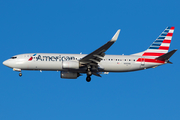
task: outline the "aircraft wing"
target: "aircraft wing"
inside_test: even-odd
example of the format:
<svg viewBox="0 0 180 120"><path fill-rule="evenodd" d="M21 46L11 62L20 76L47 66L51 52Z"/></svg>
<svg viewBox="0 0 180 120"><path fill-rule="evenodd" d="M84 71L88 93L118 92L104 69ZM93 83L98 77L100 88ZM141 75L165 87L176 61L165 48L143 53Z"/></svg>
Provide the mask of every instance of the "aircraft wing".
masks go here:
<svg viewBox="0 0 180 120"><path fill-rule="evenodd" d="M79 61L81 64L96 65L102 60L105 55L105 53L117 39L119 35L120 31L120 29L119 29L112 38L112 39L102 46L96 50L89 54L84 57L80 60Z"/></svg>

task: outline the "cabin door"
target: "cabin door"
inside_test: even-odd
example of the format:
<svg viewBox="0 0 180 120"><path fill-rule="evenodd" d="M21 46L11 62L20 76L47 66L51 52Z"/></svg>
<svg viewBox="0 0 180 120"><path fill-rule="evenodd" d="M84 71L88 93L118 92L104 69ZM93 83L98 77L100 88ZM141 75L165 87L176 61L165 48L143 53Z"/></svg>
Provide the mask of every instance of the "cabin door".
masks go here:
<svg viewBox="0 0 180 120"><path fill-rule="evenodd" d="M141 59L141 67L144 67L145 65L145 58L143 56Z"/></svg>

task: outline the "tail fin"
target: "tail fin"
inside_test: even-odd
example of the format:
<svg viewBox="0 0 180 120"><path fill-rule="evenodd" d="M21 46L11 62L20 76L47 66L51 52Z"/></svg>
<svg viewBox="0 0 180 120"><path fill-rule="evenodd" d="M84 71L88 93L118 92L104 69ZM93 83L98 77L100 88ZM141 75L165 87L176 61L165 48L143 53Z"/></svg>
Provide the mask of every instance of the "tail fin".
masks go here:
<svg viewBox="0 0 180 120"><path fill-rule="evenodd" d="M142 56L152 56L156 57L161 56L167 53L169 49L172 37L174 30L175 27L167 27L159 36L151 45L147 50L143 52Z"/></svg>

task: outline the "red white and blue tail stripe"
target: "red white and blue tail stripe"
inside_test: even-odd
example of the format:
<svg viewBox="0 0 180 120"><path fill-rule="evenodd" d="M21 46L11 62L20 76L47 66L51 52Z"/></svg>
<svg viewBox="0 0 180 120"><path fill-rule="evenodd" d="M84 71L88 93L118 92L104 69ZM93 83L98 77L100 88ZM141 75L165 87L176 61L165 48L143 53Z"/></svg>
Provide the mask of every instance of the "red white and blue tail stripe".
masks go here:
<svg viewBox="0 0 180 120"><path fill-rule="evenodd" d="M154 44L150 44L152 45L145 51L144 52L142 55L143 56L160 56L168 52L170 45L172 37L174 30L175 27L167 27L160 35L153 43Z"/></svg>
<svg viewBox="0 0 180 120"><path fill-rule="evenodd" d="M167 62L165 60L161 60L157 59L159 57L167 53L168 53L168 52L172 38L174 30L175 27L167 27L159 36L150 46L148 49L143 52L135 54L133 55L139 55L142 57L138 59L137 62L141 62L154 63L163 63Z"/></svg>

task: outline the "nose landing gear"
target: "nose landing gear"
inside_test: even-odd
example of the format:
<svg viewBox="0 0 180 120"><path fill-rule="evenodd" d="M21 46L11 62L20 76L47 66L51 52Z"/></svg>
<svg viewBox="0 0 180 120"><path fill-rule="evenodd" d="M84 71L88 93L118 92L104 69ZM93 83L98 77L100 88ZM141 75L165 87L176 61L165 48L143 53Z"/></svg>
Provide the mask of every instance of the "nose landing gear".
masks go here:
<svg viewBox="0 0 180 120"><path fill-rule="evenodd" d="M22 75L21 71L19 74L20 78Z"/></svg>

